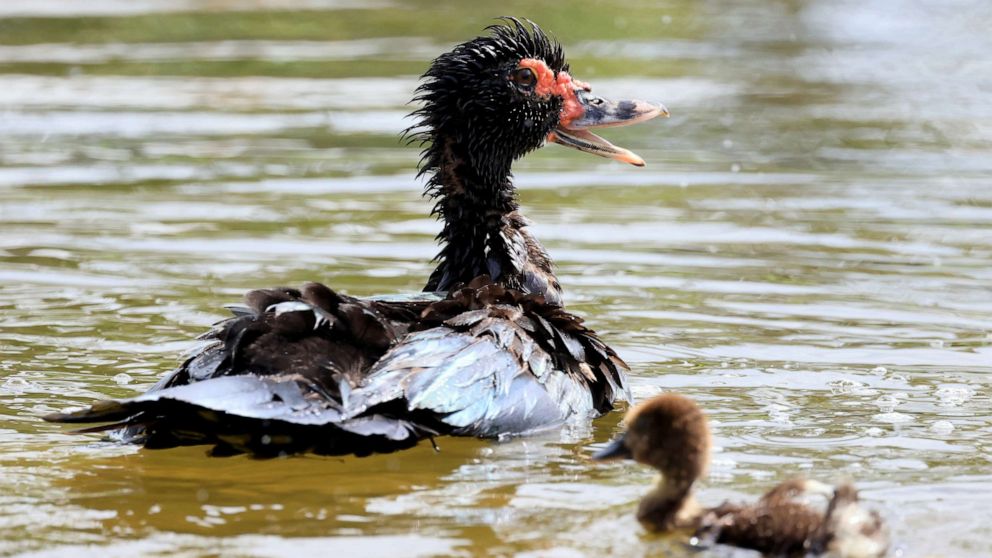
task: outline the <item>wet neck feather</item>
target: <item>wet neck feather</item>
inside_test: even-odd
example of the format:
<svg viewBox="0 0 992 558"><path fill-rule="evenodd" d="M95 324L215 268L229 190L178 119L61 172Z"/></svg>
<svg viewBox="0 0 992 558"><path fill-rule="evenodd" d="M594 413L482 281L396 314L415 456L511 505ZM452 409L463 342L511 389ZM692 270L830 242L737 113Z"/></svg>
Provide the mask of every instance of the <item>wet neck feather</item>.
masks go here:
<svg viewBox="0 0 992 558"><path fill-rule="evenodd" d="M438 138L426 154L421 173L432 173L425 192L436 201L433 212L443 220L443 228L437 237L443 248L437 258L439 263L424 290L446 291L458 283L466 283L478 275L488 274L496 281L508 287L543 294L554 304L560 301L558 285L551 268L552 264L543 248L527 230L528 222L519 214L516 190L510 180L510 161L492 157L473 157L471 151L463 144L447 138Z"/></svg>
<svg viewBox="0 0 992 558"><path fill-rule="evenodd" d="M697 526L702 513L702 509L691 495L692 482L666 482L663 478L659 478L654 489L641 500L636 517L646 529L653 532L664 532L681 529L693 529Z"/></svg>

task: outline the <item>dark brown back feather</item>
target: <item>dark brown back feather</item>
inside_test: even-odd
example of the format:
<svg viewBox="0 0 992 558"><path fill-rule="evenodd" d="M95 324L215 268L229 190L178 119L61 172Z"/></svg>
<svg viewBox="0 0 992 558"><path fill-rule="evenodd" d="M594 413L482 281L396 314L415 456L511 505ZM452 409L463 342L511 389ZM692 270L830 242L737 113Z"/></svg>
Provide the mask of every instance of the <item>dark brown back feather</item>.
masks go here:
<svg viewBox="0 0 992 558"><path fill-rule="evenodd" d="M545 373L567 374L582 382L568 395L592 402L597 413L608 411L617 397L626 398L625 364L573 315L546 303L542 296L521 294L481 277L438 302L435 298L393 301L360 299L340 294L320 284L308 284L301 290L282 288L252 291L245 296L246 308L234 308L234 316L219 323L201 338L212 342L146 394L124 401L100 403L81 411L47 417L58 422L117 422L117 437L157 448L193 444L213 444L217 456L246 451L260 456L309 451L321 453L369 453L405 448L424 437L438 433L487 436L528 431L572 412L573 399L559 400L563 395L544 386L543 378L528 389L540 390L546 406L533 415L514 414L514 390L494 408L511 410L504 419L502 412L477 430L445 422L453 411L409 404L394 395L396 383L385 373L361 409L354 413L348 402L358 399L356 388L368 381L385 355L418 334L429 332L459 336L466 345L446 344L445 351L485 342L484 336L501 335L505 344L487 346L491 354L506 363L518 356L518 362L498 371L515 376L517 370L529 370L526 345L540 346ZM439 388L457 405L466 399L464 390L428 373L420 379ZM491 362L467 362L467 372L485 383ZM443 364L449 353L414 343L424 358ZM425 370L416 358L413 365Z"/></svg>

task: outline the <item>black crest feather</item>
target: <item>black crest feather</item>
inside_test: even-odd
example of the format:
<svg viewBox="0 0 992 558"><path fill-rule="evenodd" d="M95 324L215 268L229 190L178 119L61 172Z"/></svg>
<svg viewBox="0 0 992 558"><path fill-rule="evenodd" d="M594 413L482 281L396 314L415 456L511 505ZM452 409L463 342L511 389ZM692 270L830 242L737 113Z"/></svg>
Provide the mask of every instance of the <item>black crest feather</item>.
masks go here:
<svg viewBox="0 0 992 558"><path fill-rule="evenodd" d="M410 142L419 142L426 145L421 161L420 175L438 167L430 148L438 136L438 131L447 128L451 121L459 117L459 113L451 108L459 102L457 96L463 92L462 87L465 82L478 77L481 72L497 68L502 64L514 64L525 58L542 59L554 72L569 71L562 46L535 23L529 20L506 16L498 18L502 23L490 25L486 29L490 35L481 36L455 46L452 50L437 57L426 72L421 76L423 82L416 90L413 102L422 104L420 108L410 114L417 122L403 133Z"/></svg>

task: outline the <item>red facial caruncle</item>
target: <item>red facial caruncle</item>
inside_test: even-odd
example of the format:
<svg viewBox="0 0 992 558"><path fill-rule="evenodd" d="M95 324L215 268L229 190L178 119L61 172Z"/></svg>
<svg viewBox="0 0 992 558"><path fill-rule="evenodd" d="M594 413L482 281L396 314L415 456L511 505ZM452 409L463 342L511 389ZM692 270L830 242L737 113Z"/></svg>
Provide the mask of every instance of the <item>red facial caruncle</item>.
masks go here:
<svg viewBox="0 0 992 558"><path fill-rule="evenodd" d="M546 140L589 153L642 167L645 161L633 152L615 145L589 131L590 129L629 125L663 115L668 116L668 110L661 104L635 100L611 101L591 95L591 87L587 83L574 79L565 70L555 73L542 59L524 58L510 75L510 80L540 99L546 100L553 96L561 98L562 102L558 124L547 136Z"/></svg>
<svg viewBox="0 0 992 558"><path fill-rule="evenodd" d="M536 83L534 91L537 96L544 98L554 95L563 99L560 121L561 125L566 126L577 118L581 117L584 111L579 102L576 95L577 90L591 91L591 87L587 83L575 80L565 71L560 72L556 75L547 65L544 61L530 58L525 58L519 63L518 68L529 68L536 77Z"/></svg>

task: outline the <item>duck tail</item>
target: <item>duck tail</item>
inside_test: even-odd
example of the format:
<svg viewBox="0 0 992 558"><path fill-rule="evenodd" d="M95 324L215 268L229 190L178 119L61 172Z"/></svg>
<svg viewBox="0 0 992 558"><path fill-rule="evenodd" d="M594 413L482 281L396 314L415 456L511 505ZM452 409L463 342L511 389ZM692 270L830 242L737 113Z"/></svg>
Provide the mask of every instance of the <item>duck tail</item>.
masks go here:
<svg viewBox="0 0 992 558"><path fill-rule="evenodd" d="M134 411L121 402L113 400L100 400L95 402L89 407L75 411L51 413L42 417L46 422L67 423L83 423L117 421L125 421L133 415Z"/></svg>

